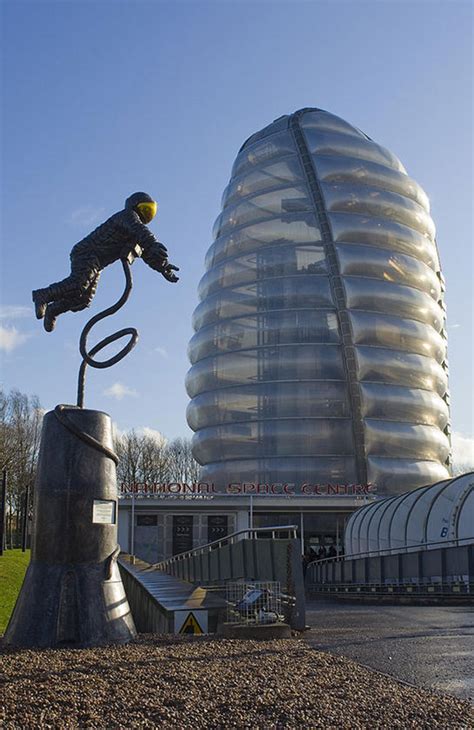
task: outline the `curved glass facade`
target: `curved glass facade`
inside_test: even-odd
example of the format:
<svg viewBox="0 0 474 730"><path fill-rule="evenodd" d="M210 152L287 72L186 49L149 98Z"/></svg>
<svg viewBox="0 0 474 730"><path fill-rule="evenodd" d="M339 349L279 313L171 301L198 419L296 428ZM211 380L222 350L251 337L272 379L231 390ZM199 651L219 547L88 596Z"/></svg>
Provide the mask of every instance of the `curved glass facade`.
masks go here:
<svg viewBox="0 0 474 730"><path fill-rule="evenodd" d="M192 366L187 377L189 426L195 431L193 454L203 467L201 478L221 486L233 481L375 483L381 494L396 494L448 477L450 453L444 290L427 196L394 155L340 118L315 108L282 117L250 138L239 151L214 229L215 239L206 256L206 270L198 288L200 300L193 317L195 332L188 349Z"/></svg>

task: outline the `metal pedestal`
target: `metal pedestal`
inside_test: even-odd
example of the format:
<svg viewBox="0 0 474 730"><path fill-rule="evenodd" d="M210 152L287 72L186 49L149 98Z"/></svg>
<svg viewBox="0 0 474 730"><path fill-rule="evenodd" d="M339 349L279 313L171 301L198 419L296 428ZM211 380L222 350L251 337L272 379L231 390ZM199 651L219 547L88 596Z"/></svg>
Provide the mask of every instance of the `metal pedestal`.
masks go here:
<svg viewBox="0 0 474 730"><path fill-rule="evenodd" d="M34 498L32 557L22 588L4 638L4 643L27 647L91 646L107 643L125 643L134 638L136 632L116 561L119 550L117 543L117 515L116 458L113 452L111 418L105 413L68 406L59 406L44 417L38 470Z"/></svg>

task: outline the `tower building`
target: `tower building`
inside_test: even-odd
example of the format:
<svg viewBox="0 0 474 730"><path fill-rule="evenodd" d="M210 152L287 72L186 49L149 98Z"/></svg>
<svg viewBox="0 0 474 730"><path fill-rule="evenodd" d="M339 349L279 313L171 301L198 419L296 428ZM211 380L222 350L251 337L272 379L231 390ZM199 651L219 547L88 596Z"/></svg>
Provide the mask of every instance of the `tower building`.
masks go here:
<svg viewBox="0 0 474 730"><path fill-rule="evenodd" d="M202 480L223 487L231 482L278 483L375 484L379 495L394 495L450 477L450 451L444 289L428 198L418 184L409 177L397 157L344 120L320 109L305 109L281 117L249 138L237 155L214 229L215 239L208 251L193 322L195 331L188 350L192 366L187 377L189 426L195 431L193 447L195 457L202 466Z"/></svg>

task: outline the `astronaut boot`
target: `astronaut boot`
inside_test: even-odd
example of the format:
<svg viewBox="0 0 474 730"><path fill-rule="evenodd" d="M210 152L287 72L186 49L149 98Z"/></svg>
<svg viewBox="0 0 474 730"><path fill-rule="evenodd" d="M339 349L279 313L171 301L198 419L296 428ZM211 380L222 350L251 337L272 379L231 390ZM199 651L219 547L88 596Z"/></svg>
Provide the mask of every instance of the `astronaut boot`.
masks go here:
<svg viewBox="0 0 474 730"><path fill-rule="evenodd" d="M41 319L45 316L47 305L51 298L50 295L50 287L46 288L40 289L32 291L32 299L35 306L35 313L37 319Z"/></svg>
<svg viewBox="0 0 474 730"><path fill-rule="evenodd" d="M43 323L44 328L47 332L51 332L55 329L56 321L58 315L64 312L64 308L60 306L58 302L51 302L46 307Z"/></svg>

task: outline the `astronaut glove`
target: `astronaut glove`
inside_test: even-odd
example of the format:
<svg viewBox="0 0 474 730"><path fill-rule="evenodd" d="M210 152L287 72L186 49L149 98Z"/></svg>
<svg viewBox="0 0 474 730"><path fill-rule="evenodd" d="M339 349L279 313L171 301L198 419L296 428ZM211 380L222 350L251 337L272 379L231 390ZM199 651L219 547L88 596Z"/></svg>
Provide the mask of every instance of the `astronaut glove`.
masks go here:
<svg viewBox="0 0 474 730"><path fill-rule="evenodd" d="M161 270L161 272L164 277L168 281L172 283L176 283L179 279L172 271L179 271L179 267L177 267L169 263L166 263Z"/></svg>

